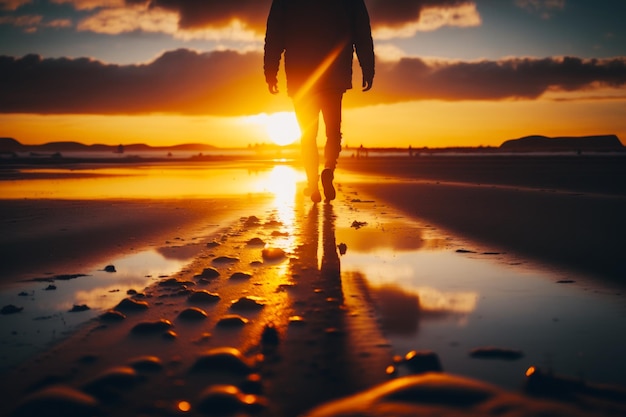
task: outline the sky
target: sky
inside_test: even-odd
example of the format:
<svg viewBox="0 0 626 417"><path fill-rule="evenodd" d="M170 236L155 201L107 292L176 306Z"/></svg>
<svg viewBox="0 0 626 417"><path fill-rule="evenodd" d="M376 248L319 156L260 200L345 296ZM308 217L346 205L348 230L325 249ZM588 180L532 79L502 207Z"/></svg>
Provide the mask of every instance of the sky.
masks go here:
<svg viewBox="0 0 626 417"><path fill-rule="evenodd" d="M27 145L58 141L77 141L85 143L173 145L183 143L204 143L222 147L244 147L250 144L272 142L277 125L287 127L284 116L293 109L284 84L284 71L279 71L279 96L268 94L262 67L265 26L270 0L0 0L0 137L12 137ZM626 0L365 0L370 15L376 55L376 74L372 90L362 93L360 68L355 58L353 88L344 95L343 133L345 146L400 147L498 146L506 140L528 135L565 136L616 134L626 145Z"/></svg>

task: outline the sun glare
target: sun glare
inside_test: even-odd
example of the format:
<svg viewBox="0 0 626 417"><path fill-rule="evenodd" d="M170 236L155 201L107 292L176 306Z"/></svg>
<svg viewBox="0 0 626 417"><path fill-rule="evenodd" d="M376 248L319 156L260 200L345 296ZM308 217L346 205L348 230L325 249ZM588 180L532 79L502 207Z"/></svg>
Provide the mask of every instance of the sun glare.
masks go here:
<svg viewBox="0 0 626 417"><path fill-rule="evenodd" d="M288 145L297 141L300 137L300 129L295 116L294 112L276 112L278 113L268 114L264 113L253 116L246 117L246 122L256 124L265 129L268 137L274 144L282 146Z"/></svg>

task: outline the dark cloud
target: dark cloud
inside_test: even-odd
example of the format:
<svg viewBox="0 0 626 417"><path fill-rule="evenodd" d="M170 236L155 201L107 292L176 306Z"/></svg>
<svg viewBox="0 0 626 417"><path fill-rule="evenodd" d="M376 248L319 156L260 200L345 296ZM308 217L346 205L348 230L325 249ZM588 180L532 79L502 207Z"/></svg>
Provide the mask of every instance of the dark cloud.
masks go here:
<svg viewBox="0 0 626 417"><path fill-rule="evenodd" d="M407 23L419 20L421 12L424 8L433 7L451 7L474 3L473 1L463 0L368 0L366 2L373 26L381 25L388 26L400 26Z"/></svg>
<svg viewBox="0 0 626 417"><path fill-rule="evenodd" d="M464 62L454 62L429 64L418 58L407 58L400 61L379 66L374 86L385 96L384 101L400 101L424 99L459 100L498 100L514 98L525 99L536 99L549 90L573 91L591 88L596 84L617 88L626 84L626 58L619 58L604 60L583 60L579 58L565 57L566 58L524 59L511 59L496 61Z"/></svg>
<svg viewBox="0 0 626 417"><path fill-rule="evenodd" d="M262 57L257 53L244 54L228 51L201 54L187 50L181 49L166 53L151 63L144 65L110 65L87 59L44 59L35 55L29 55L22 58L0 57L0 112L127 114L157 112L230 115L257 112L270 105L262 71ZM251 95L256 100L248 100Z"/></svg>
<svg viewBox="0 0 626 417"><path fill-rule="evenodd" d="M276 111L277 100L266 91L262 70L262 57L260 53L241 54L231 51L200 53L182 49L165 53L150 64L120 66L87 59L44 59L33 54L22 58L0 57L0 113L36 113L131 114L155 112L189 114L238 115ZM406 58L394 63L379 62L373 90L364 94L357 92L348 94L346 104L353 106L429 99L450 100L475 100L536 99L549 90L575 91L593 88L598 85L619 88L626 84L626 58L599 60L586 60L571 58L511 59L498 61L429 63L418 58ZM356 74L354 83L360 86L360 75Z"/></svg>
<svg viewBox="0 0 626 417"><path fill-rule="evenodd" d="M146 4L154 8L161 8L179 13L180 18L179 25L181 29L196 29L206 27L220 27L228 25L232 20L237 19L244 23L249 27L260 33L264 33L266 20L271 4L271 0L134 0L125 0L129 4ZM475 3L473 1L463 0L365 0L374 27L381 25L394 27L417 21L422 10L427 7L449 7Z"/></svg>

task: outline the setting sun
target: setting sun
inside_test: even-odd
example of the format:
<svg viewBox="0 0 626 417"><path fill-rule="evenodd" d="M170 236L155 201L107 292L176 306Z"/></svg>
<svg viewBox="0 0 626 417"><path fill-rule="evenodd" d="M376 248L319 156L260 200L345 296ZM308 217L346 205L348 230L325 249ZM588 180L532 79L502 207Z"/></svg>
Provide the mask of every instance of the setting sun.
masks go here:
<svg viewBox="0 0 626 417"><path fill-rule="evenodd" d="M297 141L300 136L300 129L295 116L294 112L279 112L267 115L266 113L247 117L246 120L249 123L254 123L264 128L269 139L274 143L281 146L289 145Z"/></svg>
<svg viewBox="0 0 626 417"><path fill-rule="evenodd" d="M278 145L288 145L293 143L299 139L301 133L294 112L278 112L267 116L267 118L265 122L266 130L271 140Z"/></svg>

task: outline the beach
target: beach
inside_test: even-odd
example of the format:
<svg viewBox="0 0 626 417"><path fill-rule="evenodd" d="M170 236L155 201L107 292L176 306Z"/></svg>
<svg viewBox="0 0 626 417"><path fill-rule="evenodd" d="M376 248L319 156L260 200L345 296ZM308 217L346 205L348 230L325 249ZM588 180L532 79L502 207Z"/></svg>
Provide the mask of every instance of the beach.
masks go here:
<svg viewBox="0 0 626 417"><path fill-rule="evenodd" d="M524 371L535 357L530 347L521 357L506 359L521 346L501 345L488 365L471 360L457 370L445 352L491 345L493 341L524 344L528 334L512 330L517 323L497 322L509 327L506 337L482 333L481 338L461 335L468 322L486 322L479 307L488 293L479 285L496 286L493 282L461 285L463 277L427 269L425 263L442 255L463 265L496 265L497 274L546 268L549 279L528 276L536 287L518 289L536 300L549 291L574 299L589 294L623 312L624 254L620 244L626 230L623 158L582 160L452 158L442 157L342 159L337 175L338 197L335 202L314 205L303 196L301 174L296 167L292 182L281 182L293 168L276 169L270 164L253 169L225 170L217 177L199 176L212 184L202 193L196 180L181 199L181 189L133 198L104 190L102 199L89 196L5 199L0 205L4 232L0 242L3 255L2 284L15 295L24 290L29 296L15 301L25 310L1 316L4 341L29 329L15 327L16 319L50 295L42 289L53 283L59 289L89 280L91 270L118 267L104 278L124 273L119 258L152 250L181 261L169 270L149 274L127 286L116 283L70 305L53 319L91 313L91 318L55 339L44 349L4 370L2 414L31 415L45 411L52 415L239 415L299 416L325 403L378 387L389 388L310 415L351 415L341 408L372 410L373 415L453 415L535 415L540 409L556 415L623 415L626 406L620 398L621 368L602 379L577 380L574 372L565 372L566 384L550 375L551 389L528 389L541 373L524 377ZM387 281L393 273L406 274L396 262L406 254L423 260L424 280L443 274L451 283L435 297L423 288L414 294ZM520 379L507 387L482 381L493 367L509 367ZM615 342L600 349L609 363L626 345L622 337L607 329L602 336ZM427 331L441 324L459 326L440 348ZM565 308L540 322L546 328L571 325ZM510 286L495 295L505 317L506 304L524 303L525 298L506 299ZM556 351L584 349L562 339ZM234 182L252 184L235 194L228 189ZM415 349L420 363L397 357ZM622 316L602 325L620 329ZM455 375L474 366L484 373ZM432 363L433 354L440 354L443 370ZM578 323L593 328L594 315ZM68 311L86 304L90 311ZM540 345L536 356L552 350ZM595 390L596 381L612 387ZM159 167L154 177L167 175Z"/></svg>

